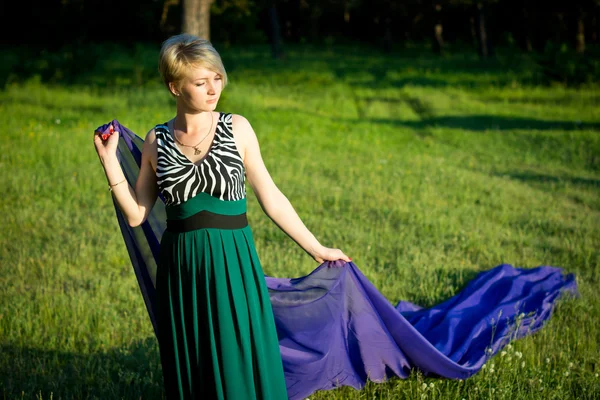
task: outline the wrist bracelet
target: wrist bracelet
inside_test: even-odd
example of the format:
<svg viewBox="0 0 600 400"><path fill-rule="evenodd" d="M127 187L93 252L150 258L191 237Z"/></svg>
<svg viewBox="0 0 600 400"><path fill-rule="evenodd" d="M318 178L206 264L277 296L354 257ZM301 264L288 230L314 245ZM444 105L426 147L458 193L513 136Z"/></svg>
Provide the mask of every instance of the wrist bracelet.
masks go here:
<svg viewBox="0 0 600 400"><path fill-rule="evenodd" d="M123 179L123 180L117 183L113 184L110 184L109 182L109 186L108 190L111 191L114 189L112 188L126 181L126 179Z"/></svg>

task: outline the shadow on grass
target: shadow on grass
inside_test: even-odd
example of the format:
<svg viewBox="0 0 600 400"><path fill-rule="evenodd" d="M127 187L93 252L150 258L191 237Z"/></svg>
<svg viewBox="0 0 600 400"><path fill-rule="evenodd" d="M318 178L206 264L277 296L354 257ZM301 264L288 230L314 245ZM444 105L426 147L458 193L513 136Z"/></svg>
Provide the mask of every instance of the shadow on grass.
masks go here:
<svg viewBox="0 0 600 400"><path fill-rule="evenodd" d="M102 353L86 354L22 347L17 345L1 345L0 352L4 360L0 360L0 394L7 398L21 398L22 391L25 398L33 398L41 393L44 399L49 398L52 392L52 398L73 399L95 398L100 399L163 399L163 380L159 354L155 338L151 337L125 347L112 349Z"/></svg>
<svg viewBox="0 0 600 400"><path fill-rule="evenodd" d="M422 118L418 120L409 120L365 117L369 122L382 125L389 125L399 127L404 127L419 130L434 127L461 129L468 131L479 132L490 130L504 131L517 130L563 130L567 131L590 130L600 131L600 123L596 123L573 121L544 120L532 118L498 116L494 115L433 116L427 104L417 100L412 99L406 103ZM314 117L314 113L299 108L271 106L267 110L280 111L287 111ZM364 122L363 118L352 119L322 114L318 118L326 118L333 122L345 122L351 124L358 122ZM407 100L383 99L387 101L399 103Z"/></svg>
<svg viewBox="0 0 600 400"><path fill-rule="evenodd" d="M572 121L550 121L531 118L513 117L506 117L490 115L473 115L469 116L453 116L427 117L423 118L419 121L405 121L397 119L391 119L371 118L370 121L376 123L407 127L414 129L422 129L430 127L439 127L468 130L472 131L499 130L516 130L520 129L531 130L565 130L569 131L578 130L600 130L600 123L592 123ZM417 113L423 115L422 111Z"/></svg>
<svg viewBox="0 0 600 400"><path fill-rule="evenodd" d="M75 110L79 112L89 112L95 114L99 114L104 113L107 107L103 106L80 104L82 103L58 104L50 100L46 101L42 101L23 97L18 99L10 98L0 98L0 106L7 104L14 106L17 104L27 106L34 106L43 107L44 109L59 112L63 112L67 109Z"/></svg>
<svg viewBox="0 0 600 400"><path fill-rule="evenodd" d="M519 171L515 171L511 172L507 172L494 174L498 176L508 177L514 179L527 183L566 183L574 185L590 187L600 189L600 179L596 179L564 176L555 176L543 174Z"/></svg>

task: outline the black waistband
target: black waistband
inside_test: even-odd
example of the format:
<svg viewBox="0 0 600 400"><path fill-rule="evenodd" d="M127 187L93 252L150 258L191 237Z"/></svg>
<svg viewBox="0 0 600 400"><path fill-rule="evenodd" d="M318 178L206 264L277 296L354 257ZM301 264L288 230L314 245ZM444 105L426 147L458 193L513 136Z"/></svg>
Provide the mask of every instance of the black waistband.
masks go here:
<svg viewBox="0 0 600 400"><path fill-rule="evenodd" d="M167 220L167 230L173 232L186 232L198 229L210 228L225 229L240 229L246 227L248 224L246 213L238 215L222 215L203 210L187 218L179 220Z"/></svg>

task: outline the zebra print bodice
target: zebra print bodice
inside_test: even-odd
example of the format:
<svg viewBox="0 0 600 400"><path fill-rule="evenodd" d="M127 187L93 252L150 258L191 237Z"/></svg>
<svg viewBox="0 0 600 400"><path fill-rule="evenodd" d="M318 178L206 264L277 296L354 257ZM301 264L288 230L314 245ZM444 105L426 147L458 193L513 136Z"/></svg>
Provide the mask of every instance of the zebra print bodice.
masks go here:
<svg viewBox="0 0 600 400"><path fill-rule="evenodd" d="M243 161L236 147L232 131L232 114L220 113L213 141L204 158L195 164L190 161L179 149L174 142L173 134L169 130L167 123L155 126L155 132L158 152L157 157L157 167L156 171L158 187L165 200L166 205L175 205L186 201L201 192L206 193L221 200L239 200L245 198L246 194L244 182L245 176Z"/></svg>

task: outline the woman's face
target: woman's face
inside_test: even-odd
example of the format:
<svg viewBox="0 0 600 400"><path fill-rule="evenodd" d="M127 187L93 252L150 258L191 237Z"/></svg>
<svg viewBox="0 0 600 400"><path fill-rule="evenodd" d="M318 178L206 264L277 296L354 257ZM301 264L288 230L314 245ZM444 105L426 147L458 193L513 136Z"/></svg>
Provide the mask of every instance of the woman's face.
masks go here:
<svg viewBox="0 0 600 400"><path fill-rule="evenodd" d="M222 89L222 78L220 74L202 67L198 67L190 70L181 83L181 89L175 93L179 93L178 100L183 102L187 108L197 111L211 111L215 109L219 99Z"/></svg>

